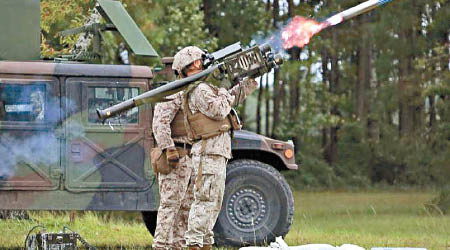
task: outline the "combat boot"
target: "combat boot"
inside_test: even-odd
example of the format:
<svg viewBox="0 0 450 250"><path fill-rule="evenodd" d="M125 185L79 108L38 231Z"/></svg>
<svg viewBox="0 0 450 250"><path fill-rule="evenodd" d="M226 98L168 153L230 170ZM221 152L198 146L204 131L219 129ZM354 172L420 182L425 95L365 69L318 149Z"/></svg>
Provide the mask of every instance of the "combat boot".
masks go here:
<svg viewBox="0 0 450 250"><path fill-rule="evenodd" d="M199 249L201 250L212 250L212 245L202 245L204 246Z"/></svg>

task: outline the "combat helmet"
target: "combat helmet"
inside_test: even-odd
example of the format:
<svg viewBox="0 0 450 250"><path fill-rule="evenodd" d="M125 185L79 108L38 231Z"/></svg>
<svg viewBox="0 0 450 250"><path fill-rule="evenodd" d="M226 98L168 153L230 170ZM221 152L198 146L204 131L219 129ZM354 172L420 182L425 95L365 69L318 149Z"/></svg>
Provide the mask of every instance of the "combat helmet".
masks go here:
<svg viewBox="0 0 450 250"><path fill-rule="evenodd" d="M189 46L182 49L178 52L176 54L174 57L174 62L173 60L172 68L178 75L182 76L184 74L182 73L184 69L195 61L201 59L204 53L204 51L199 48L195 46Z"/></svg>

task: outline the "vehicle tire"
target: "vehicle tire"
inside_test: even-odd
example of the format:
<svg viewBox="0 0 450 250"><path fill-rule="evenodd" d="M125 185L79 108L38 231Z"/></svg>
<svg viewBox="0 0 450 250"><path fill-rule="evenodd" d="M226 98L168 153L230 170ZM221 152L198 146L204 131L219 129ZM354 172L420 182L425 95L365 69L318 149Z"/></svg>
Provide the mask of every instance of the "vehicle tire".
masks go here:
<svg viewBox="0 0 450 250"><path fill-rule="evenodd" d="M219 245L243 246L248 245L266 245L275 240L276 236L285 236L288 232L293 221L294 209L294 202L292 193L285 179L276 169L269 165L255 160L236 160L229 163L227 167L227 173L225 193L221 211L214 229L216 242Z"/></svg>
<svg viewBox="0 0 450 250"><path fill-rule="evenodd" d="M157 211L142 211L142 217L145 224L148 230L152 236L154 236L156 228L157 222Z"/></svg>

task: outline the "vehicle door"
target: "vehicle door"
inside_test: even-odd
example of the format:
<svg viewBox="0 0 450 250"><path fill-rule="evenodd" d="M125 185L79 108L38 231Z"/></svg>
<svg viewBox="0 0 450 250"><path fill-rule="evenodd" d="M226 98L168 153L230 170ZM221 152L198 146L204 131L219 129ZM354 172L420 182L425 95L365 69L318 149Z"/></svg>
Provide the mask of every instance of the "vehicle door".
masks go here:
<svg viewBox="0 0 450 250"><path fill-rule="evenodd" d="M41 76L0 75L0 175L0 190L53 190L59 187L61 174L60 153L61 146L60 111L60 93L59 82L57 78Z"/></svg>
<svg viewBox="0 0 450 250"><path fill-rule="evenodd" d="M116 117L108 119L104 124L97 118L96 109L103 109L136 96L148 89L147 80L115 79L106 79L68 78L65 82L66 96L64 109L67 113L66 128L65 188L72 191L141 191L149 188L152 183L153 175L149 168L150 164L147 153L152 143L150 125L151 109L144 106L131 109Z"/></svg>

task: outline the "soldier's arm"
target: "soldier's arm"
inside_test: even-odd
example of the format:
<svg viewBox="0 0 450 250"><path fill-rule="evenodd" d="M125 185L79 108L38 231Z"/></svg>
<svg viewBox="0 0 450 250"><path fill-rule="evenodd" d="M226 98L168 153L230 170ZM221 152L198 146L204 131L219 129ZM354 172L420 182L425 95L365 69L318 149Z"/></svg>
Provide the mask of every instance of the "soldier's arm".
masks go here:
<svg viewBox="0 0 450 250"><path fill-rule="evenodd" d="M227 90L222 88L216 93L211 87L206 84L202 83L195 88L190 98L190 100L201 113L207 116L212 119L218 120L222 120L228 115L231 110L231 105L234 101L235 97L230 94Z"/></svg>
<svg viewBox="0 0 450 250"><path fill-rule="evenodd" d="M233 106L238 105L238 104L243 102L254 90L258 88L258 83L252 78L245 78L245 79L240 82L240 83L235 85L234 87L227 91L235 98L234 102L230 105Z"/></svg>
<svg viewBox="0 0 450 250"><path fill-rule="evenodd" d="M176 114L181 107L181 103L180 96L171 101L166 102L158 103L155 107L152 126L154 136L158 145L162 149L166 149L170 147L175 147L174 142L171 135L171 129L170 125Z"/></svg>

